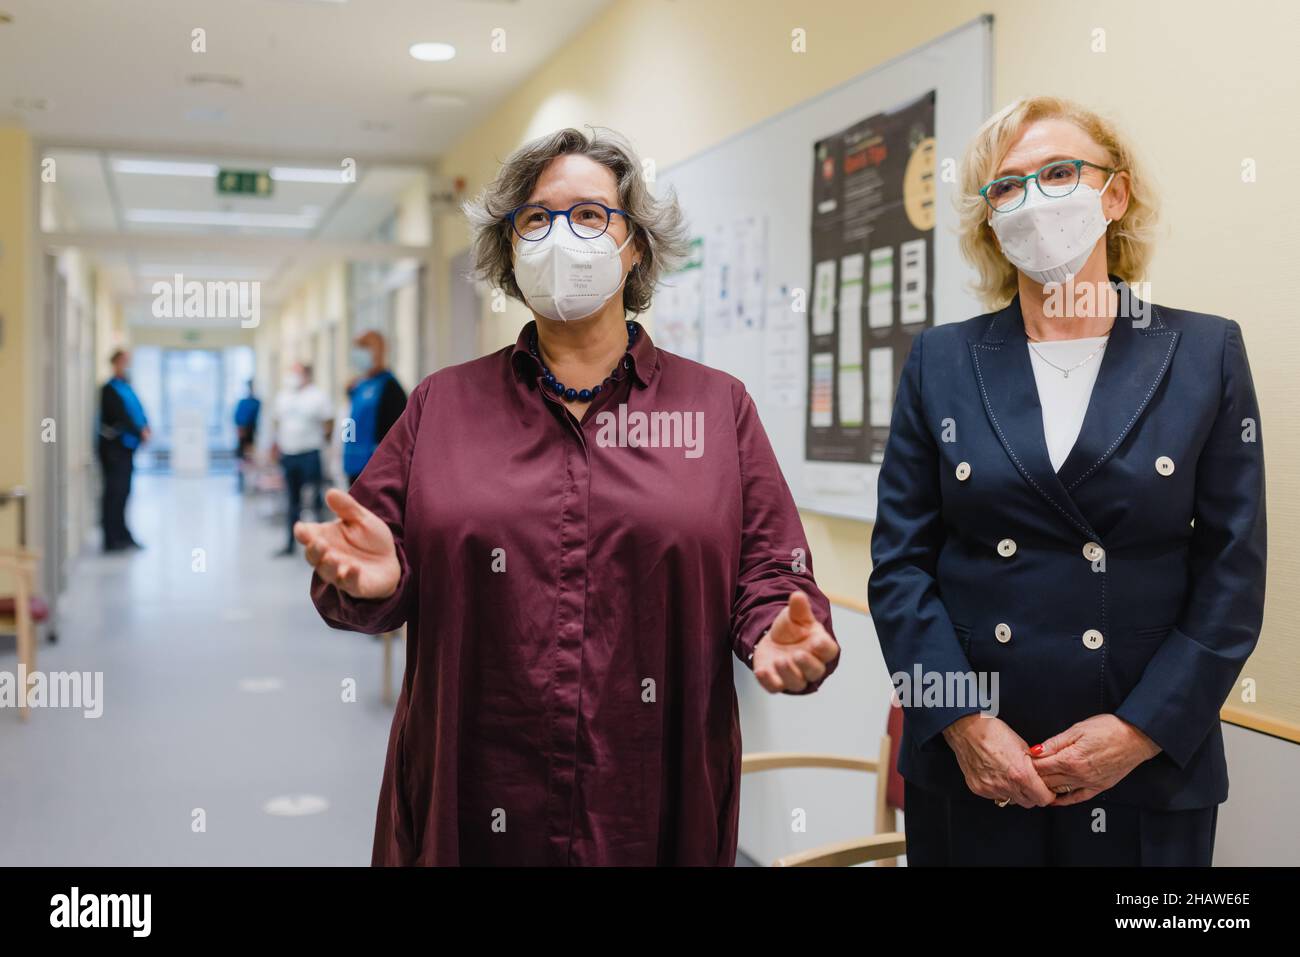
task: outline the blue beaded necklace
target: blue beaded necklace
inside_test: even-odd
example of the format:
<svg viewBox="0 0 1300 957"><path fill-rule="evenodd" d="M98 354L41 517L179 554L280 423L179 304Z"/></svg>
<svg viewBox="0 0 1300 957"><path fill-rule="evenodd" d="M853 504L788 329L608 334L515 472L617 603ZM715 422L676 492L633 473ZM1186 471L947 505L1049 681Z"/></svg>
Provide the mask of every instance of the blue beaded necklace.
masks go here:
<svg viewBox="0 0 1300 957"><path fill-rule="evenodd" d="M543 372L543 386L564 400L571 401L590 402L603 391L610 388L619 372L619 366L612 370L602 383L591 388L578 390L567 387L555 377L541 358L538 347L536 331L530 336L529 351L537 360ZM621 369L631 369L630 351L639 331L637 325L629 320L626 324L628 335L627 351L621 362Z"/></svg>

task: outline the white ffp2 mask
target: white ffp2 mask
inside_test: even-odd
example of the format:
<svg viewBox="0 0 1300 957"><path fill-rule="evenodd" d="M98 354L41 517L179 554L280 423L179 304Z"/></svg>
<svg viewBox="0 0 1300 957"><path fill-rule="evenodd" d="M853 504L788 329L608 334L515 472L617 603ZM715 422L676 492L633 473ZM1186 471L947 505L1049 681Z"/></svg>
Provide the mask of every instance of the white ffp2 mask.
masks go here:
<svg viewBox="0 0 1300 957"><path fill-rule="evenodd" d="M617 246L607 232L593 239L583 239L576 236L568 226L555 223L545 238L538 241L520 240L517 245L514 268L515 279L529 306L540 315L553 320L570 321L586 318L598 310L621 289L626 277L622 267L621 254L633 237L631 231L622 245Z"/></svg>
<svg viewBox="0 0 1300 957"><path fill-rule="evenodd" d="M1063 282L1082 267L1109 224L1102 209L1101 196L1113 178L1112 173L1100 191L1081 183L1067 197L1051 198L1026 183L1027 194L1021 207L1006 213L993 213L990 223L1008 261L1036 283Z"/></svg>

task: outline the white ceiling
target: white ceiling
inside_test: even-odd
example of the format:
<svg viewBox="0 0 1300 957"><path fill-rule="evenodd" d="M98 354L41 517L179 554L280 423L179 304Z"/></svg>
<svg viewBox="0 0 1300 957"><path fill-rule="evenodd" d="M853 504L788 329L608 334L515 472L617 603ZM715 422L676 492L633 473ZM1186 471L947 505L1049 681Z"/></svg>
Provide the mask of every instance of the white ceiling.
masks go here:
<svg viewBox="0 0 1300 957"><path fill-rule="evenodd" d="M264 284L264 302L277 303L321 260L337 254L338 244L393 243L400 238L379 232L394 215L401 196L420 186L428 193L435 186L422 166L358 164L354 182L329 165L304 165L237 156L172 155L76 148L43 149L41 158L53 175L42 187L42 223L46 232L70 238L92 255L133 322L141 319L154 282L182 274L186 280L255 280ZM215 186L217 169L270 170L275 178L270 196L221 195ZM299 181L319 172L321 181Z"/></svg>
<svg viewBox="0 0 1300 957"><path fill-rule="evenodd" d="M13 122L29 130L55 165L55 180L41 189L46 230L73 234L102 271L133 322L145 312L152 283L178 272L195 279L262 281L264 302L282 300L324 258L338 258L338 244L374 241L376 227L393 213L398 197L418 183L437 189L429 163L584 27L611 0L0 0L0 69L0 122ZM219 196L211 169L309 168L336 172L355 160L355 181L305 182L277 178L270 197ZM451 42L458 54L448 62L417 62L407 51L414 42ZM131 162L199 165L198 176L129 171ZM202 29L207 52L192 50L194 30Z"/></svg>
<svg viewBox="0 0 1300 957"><path fill-rule="evenodd" d="M0 0L0 10L13 20L0 26L0 120L15 120L45 142L232 151L318 157L433 158L549 58L610 2L595 0ZM422 41L445 41L457 47L457 56L447 63L418 62L407 53L410 45ZM192 52L192 30L205 31L206 53ZM505 52L492 52L493 30L504 29ZM417 101L425 93L435 102Z"/></svg>

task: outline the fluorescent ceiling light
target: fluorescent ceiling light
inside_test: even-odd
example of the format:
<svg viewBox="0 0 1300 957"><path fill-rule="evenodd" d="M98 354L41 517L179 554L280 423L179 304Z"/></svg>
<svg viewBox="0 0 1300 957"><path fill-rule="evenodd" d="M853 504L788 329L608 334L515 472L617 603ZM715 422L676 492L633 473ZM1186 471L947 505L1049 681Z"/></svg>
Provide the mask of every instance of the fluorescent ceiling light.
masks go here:
<svg viewBox="0 0 1300 957"><path fill-rule="evenodd" d="M344 182L342 167L333 169L328 168L272 167L270 171L271 178L276 181L285 182L303 182L340 184Z"/></svg>
<svg viewBox="0 0 1300 957"><path fill-rule="evenodd" d="M218 165L202 163L122 159L115 159L112 164L114 171L120 173L135 174L215 178L218 172Z"/></svg>
<svg viewBox="0 0 1300 957"><path fill-rule="evenodd" d="M412 45L409 49L410 55L418 60L429 62L447 61L455 57L456 49L450 44L438 42L420 42Z"/></svg>
<svg viewBox="0 0 1300 957"><path fill-rule="evenodd" d="M181 265L146 264L139 267L136 274L142 278L174 277L177 273L188 279L263 280L271 278L275 270L265 267L206 265Z"/></svg>
<svg viewBox="0 0 1300 957"><path fill-rule="evenodd" d="M288 214L254 213L151 209L140 209L126 211L126 221L134 223L151 224L295 229L304 230L313 228L318 223L318 217Z"/></svg>
<svg viewBox="0 0 1300 957"><path fill-rule="evenodd" d="M113 168L117 173L208 178L215 178L219 172L219 165L206 163L124 159L113 160ZM273 180L288 182L343 183L343 168L272 167L270 173Z"/></svg>

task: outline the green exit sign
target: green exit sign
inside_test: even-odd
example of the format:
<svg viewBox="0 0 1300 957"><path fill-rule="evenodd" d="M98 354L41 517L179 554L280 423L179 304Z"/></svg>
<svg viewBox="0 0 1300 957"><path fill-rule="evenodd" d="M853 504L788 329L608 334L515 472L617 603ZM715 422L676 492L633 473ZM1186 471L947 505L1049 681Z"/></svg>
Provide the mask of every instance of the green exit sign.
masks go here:
<svg viewBox="0 0 1300 957"><path fill-rule="evenodd" d="M272 181L269 171L222 170L217 175L217 189L219 194L253 195L266 197L272 194Z"/></svg>

